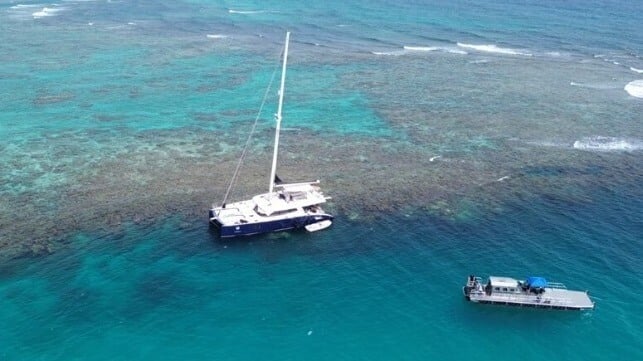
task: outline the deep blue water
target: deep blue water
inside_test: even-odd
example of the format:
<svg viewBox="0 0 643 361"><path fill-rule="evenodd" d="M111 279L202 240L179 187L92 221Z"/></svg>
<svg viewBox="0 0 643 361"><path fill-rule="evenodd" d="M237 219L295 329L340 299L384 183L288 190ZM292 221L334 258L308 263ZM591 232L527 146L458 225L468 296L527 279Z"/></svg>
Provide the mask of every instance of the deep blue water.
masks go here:
<svg viewBox="0 0 643 361"><path fill-rule="evenodd" d="M202 223L185 224L172 219L151 227L126 226L119 235L100 236L84 234L70 239L68 248L45 258L19 260L3 268L2 287L3 359L141 359L229 358L310 359L416 359L423 358L460 359L467 357L511 359L506 350L519 344L524 358L609 359L615 354L634 359L640 355L641 320L640 271L641 198L634 199L605 190L596 192L590 204L544 200L511 204L503 214L453 223L429 217L383 217L375 222L352 222L340 217L330 231L310 235L303 233L274 235L242 241L222 242ZM572 312L506 308L465 303L459 289L470 272L523 276L536 274L567 283L570 288L588 289L597 305L593 312Z"/></svg>
<svg viewBox="0 0 643 361"><path fill-rule="evenodd" d="M635 360L643 358L642 256L643 242L643 98L643 36L640 31L641 2L558 1L334 1L312 4L289 1L195 1L67 1L56 3L0 0L0 313L0 360L146 359L405 360L434 359L527 360ZM206 223L206 208L221 198L280 55L285 30L292 31L279 174L290 178L317 177L332 200L326 208L337 216L331 229L312 234L296 232L222 242ZM521 277L537 275L589 292L597 307L591 312L528 310L468 304L461 295L462 285L470 274ZM276 97L271 90L246 165L234 198L265 191Z"/></svg>

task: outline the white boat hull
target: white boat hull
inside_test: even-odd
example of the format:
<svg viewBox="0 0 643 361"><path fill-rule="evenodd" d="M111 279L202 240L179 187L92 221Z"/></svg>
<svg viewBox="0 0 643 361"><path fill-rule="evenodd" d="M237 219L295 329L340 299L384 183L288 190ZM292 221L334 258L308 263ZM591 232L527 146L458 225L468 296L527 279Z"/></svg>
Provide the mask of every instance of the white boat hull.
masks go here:
<svg viewBox="0 0 643 361"><path fill-rule="evenodd" d="M325 229L331 226L333 222L329 219L325 219L314 223L309 224L304 227L308 232L313 232Z"/></svg>

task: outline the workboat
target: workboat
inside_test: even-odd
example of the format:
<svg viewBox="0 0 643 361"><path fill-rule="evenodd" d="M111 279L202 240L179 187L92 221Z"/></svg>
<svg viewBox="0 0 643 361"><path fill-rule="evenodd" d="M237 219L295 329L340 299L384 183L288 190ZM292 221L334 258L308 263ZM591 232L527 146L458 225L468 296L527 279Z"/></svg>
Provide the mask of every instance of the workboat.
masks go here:
<svg viewBox="0 0 643 361"><path fill-rule="evenodd" d="M284 92L290 32L286 36L283 58L279 95L278 110L275 116L276 122L273 157L268 192L253 196L249 199L235 202L227 203L227 197L237 177L239 168L247 149L247 143L229 187L220 206L213 205L209 212L209 221L218 228L221 237L231 237L253 235L264 233L289 230L302 228L310 232L321 230L327 228L332 224L333 216L323 211L321 207L330 197L325 196L320 188L318 181L283 184L277 175L276 171Z"/></svg>
<svg viewBox="0 0 643 361"><path fill-rule="evenodd" d="M594 303L590 298L587 291L579 291L569 290L562 283L548 282L544 277L529 277L523 281L512 278L491 276L484 283L481 278L470 274L463 289L464 295L468 301L485 304L495 304L511 306L568 310L582 310L594 308Z"/></svg>

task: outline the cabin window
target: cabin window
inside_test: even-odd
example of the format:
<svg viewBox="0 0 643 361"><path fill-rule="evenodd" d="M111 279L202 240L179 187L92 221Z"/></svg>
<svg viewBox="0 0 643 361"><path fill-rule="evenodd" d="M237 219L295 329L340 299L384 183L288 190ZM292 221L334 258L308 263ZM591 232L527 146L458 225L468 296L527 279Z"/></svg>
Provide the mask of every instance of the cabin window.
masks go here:
<svg viewBox="0 0 643 361"><path fill-rule="evenodd" d="M500 291L500 288L499 287L495 287L494 290L496 291Z"/></svg>
<svg viewBox="0 0 643 361"><path fill-rule="evenodd" d="M515 289L513 288L510 289L511 292L515 292Z"/></svg>
<svg viewBox="0 0 643 361"><path fill-rule="evenodd" d="M505 287L504 289L503 287L503 291L506 292L509 290Z"/></svg>

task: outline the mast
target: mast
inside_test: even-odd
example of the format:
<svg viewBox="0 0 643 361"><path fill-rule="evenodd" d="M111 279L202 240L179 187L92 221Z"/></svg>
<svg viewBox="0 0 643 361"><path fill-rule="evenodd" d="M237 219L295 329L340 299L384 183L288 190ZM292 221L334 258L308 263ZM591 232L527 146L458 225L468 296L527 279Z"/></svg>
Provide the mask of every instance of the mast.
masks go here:
<svg viewBox="0 0 643 361"><path fill-rule="evenodd" d="M279 93L279 97L278 110L275 116L276 124L275 138L272 164L269 187L269 193L273 192L275 178L276 172L276 168L278 152L279 140L280 128L282 117L282 111L284 91L287 60L289 40L290 32L286 32L286 36L284 52L281 79L281 83Z"/></svg>

